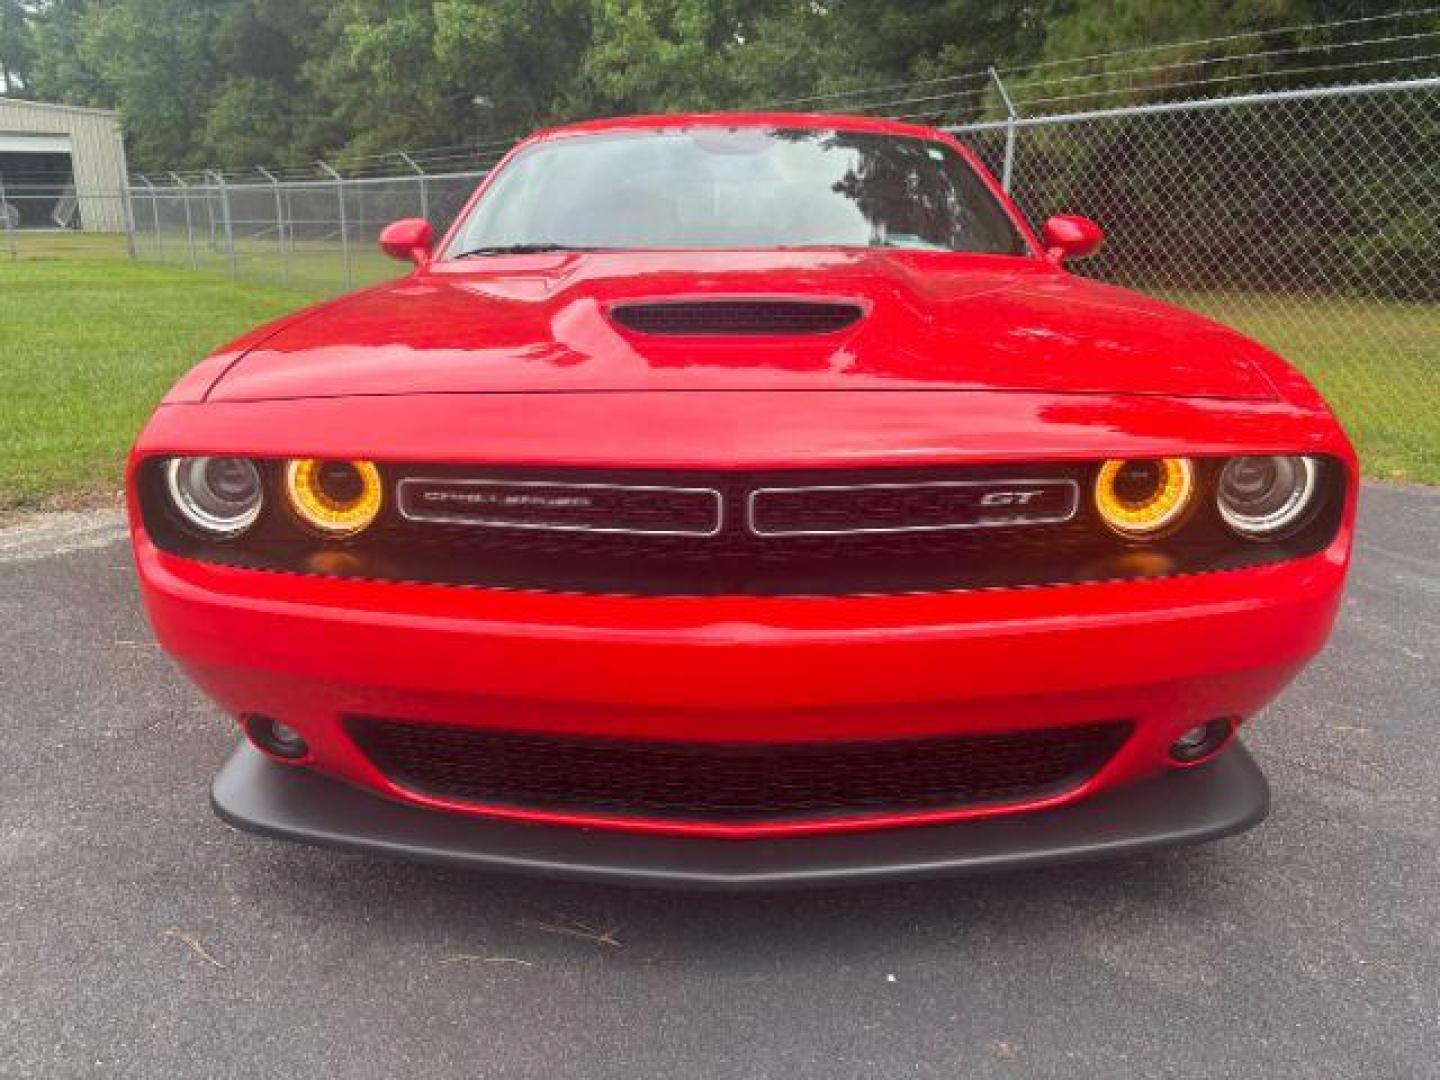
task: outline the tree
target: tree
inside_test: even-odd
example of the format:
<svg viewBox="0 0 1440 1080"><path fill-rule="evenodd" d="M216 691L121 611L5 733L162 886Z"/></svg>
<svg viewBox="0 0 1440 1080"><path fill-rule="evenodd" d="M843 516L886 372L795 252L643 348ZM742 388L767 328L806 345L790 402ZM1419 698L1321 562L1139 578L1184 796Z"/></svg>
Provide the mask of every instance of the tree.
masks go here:
<svg viewBox="0 0 1440 1080"><path fill-rule="evenodd" d="M595 114L710 108L721 101L734 101L741 91L731 61L735 53L747 44L755 18L764 8L763 1L728 0L594 0L592 40L582 63L575 104L580 111Z"/></svg>
<svg viewBox="0 0 1440 1080"><path fill-rule="evenodd" d="M112 90L123 117L127 139L137 161L174 167L202 164L196 149L208 107L217 91L213 50L220 9L215 5L194 3L189 0L122 0L88 6L81 17L80 59Z"/></svg>
<svg viewBox="0 0 1440 1080"><path fill-rule="evenodd" d="M1080 93L1076 107L1097 103L1093 92L1122 87L1137 102L1184 70L1199 79L1219 71L1272 71L1288 62L1284 50L1316 40L1315 34L1279 32L1281 27L1364 14L1373 0L878 0L0 0L0 87L59 102L121 108L135 166L144 169L283 163L439 145L497 142L555 120L629 112L729 108L796 101L796 107L842 110L868 106L927 119L963 120L994 104L982 72L992 62L1014 70L1042 61L1067 61L1005 76L1022 100ZM1220 37L1262 30L1239 46L1218 42L1165 50L1140 61L1122 51L1160 41ZM1419 12L1405 29L1440 27L1436 16ZM866 95L823 96L887 84L894 88ZM1123 54L1075 65L1073 57L1119 51ZM1129 69L1176 63L1187 67L1137 74ZM1347 50L1341 58L1364 59L1364 50Z"/></svg>
<svg viewBox="0 0 1440 1080"><path fill-rule="evenodd" d="M85 106L112 107L115 103L115 95L102 78L81 55L84 16L89 7L89 0L49 0L30 7L27 12L32 52L27 94L37 99Z"/></svg>
<svg viewBox="0 0 1440 1080"><path fill-rule="evenodd" d="M448 85L469 102L478 134L490 139L530 129L567 111L566 105L573 93L573 84L591 42L591 4L586 0L435 0L435 57Z"/></svg>
<svg viewBox="0 0 1440 1080"><path fill-rule="evenodd" d="M305 66L313 51L323 46L324 9L319 4L290 0L251 0L231 4L219 15L213 48L215 91L207 106L203 130L196 134L200 152L209 163L238 166L312 158L343 136L329 111L320 107L305 77Z"/></svg>
<svg viewBox="0 0 1440 1080"><path fill-rule="evenodd" d="M26 85L33 56L33 44L29 14L19 0L0 0L0 93L9 94L17 91Z"/></svg>

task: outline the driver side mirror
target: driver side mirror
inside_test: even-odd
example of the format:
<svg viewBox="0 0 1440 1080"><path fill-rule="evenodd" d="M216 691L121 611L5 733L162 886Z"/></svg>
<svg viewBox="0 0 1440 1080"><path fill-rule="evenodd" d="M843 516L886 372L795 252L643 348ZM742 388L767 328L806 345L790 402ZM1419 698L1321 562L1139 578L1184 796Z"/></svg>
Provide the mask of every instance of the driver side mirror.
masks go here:
<svg viewBox="0 0 1440 1080"><path fill-rule="evenodd" d="M1104 242L1104 233L1096 223L1085 217L1074 215L1058 215L1050 218L1043 226L1042 235L1047 257L1058 266L1069 260L1087 257L1099 251Z"/></svg>
<svg viewBox="0 0 1440 1080"><path fill-rule="evenodd" d="M384 228L379 237L379 246L386 255L400 261L408 261L422 267L429 262L431 245L433 241L433 229L430 223L422 218L408 218L393 222Z"/></svg>

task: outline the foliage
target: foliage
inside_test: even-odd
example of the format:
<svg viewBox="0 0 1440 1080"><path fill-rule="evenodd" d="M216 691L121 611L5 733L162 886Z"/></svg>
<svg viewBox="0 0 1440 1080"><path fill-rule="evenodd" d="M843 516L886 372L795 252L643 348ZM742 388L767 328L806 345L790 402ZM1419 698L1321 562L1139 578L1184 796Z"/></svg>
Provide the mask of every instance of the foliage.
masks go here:
<svg viewBox="0 0 1440 1080"><path fill-rule="evenodd" d="M12 93L23 86L33 59L34 42L27 11L18 0L0 0L0 93Z"/></svg>
<svg viewBox="0 0 1440 1080"><path fill-rule="evenodd" d="M975 70L993 62L1022 71L1029 64L1188 38L1202 43L1165 55L1164 61L1193 63L1201 76L1226 35L1263 30L1254 60L1229 60L1260 71L1286 62L1271 53L1304 41L1305 34L1281 34L1277 27L1372 14L1365 0L885 0L0 0L0 85L34 98L121 108L138 169L303 162L327 156L504 140L543 123L585 115L752 105ZM951 106L950 117L965 118L986 104L978 98ZM1133 65L1124 55L1099 63L1101 73ZM1032 79L1076 73L1041 67ZM1115 74L1112 85L1133 85L1133 76Z"/></svg>
<svg viewBox="0 0 1440 1080"><path fill-rule="evenodd" d="M725 108L927 75L951 65L1032 58L1043 43L1047 19L1062 0L912 0L898 5L886 0L0 0L0 64L25 97L121 109L134 165L141 170L308 161L316 157L503 140L541 124L583 115L685 108Z"/></svg>

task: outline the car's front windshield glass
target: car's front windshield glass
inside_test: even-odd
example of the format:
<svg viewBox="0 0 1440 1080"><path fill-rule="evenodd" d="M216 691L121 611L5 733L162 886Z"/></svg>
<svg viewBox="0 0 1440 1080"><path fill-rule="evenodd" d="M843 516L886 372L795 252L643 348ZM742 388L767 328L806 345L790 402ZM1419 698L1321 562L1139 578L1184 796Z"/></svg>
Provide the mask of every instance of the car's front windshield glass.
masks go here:
<svg viewBox="0 0 1440 1080"><path fill-rule="evenodd" d="M767 249L793 247L879 247L1021 255L1028 251L1016 227L972 167L947 144L922 138L848 131L698 126L566 137L538 143L521 153L503 169L453 237L447 257L535 247L637 249Z"/></svg>

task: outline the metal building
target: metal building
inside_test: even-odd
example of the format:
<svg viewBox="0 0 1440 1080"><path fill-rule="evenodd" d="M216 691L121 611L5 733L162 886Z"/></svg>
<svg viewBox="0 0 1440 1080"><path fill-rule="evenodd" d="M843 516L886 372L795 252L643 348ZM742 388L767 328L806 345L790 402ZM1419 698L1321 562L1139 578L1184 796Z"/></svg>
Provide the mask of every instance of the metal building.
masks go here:
<svg viewBox="0 0 1440 1080"><path fill-rule="evenodd" d="M128 211L126 200L127 168L118 115L111 111L43 103L0 97L0 205L11 227L80 229L96 232L125 232Z"/></svg>

